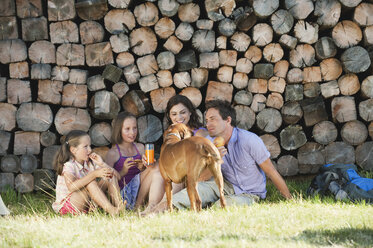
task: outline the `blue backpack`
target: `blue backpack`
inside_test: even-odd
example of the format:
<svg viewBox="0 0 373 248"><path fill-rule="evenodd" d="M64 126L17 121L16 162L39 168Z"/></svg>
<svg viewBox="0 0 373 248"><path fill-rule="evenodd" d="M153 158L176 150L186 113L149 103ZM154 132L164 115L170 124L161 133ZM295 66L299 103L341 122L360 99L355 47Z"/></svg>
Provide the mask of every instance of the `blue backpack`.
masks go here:
<svg viewBox="0 0 373 248"><path fill-rule="evenodd" d="M357 172L357 167L353 164L328 164L321 167L317 176L312 180L311 184L307 190L307 194L310 196L315 196L313 195L319 194L323 196L329 194L333 194L337 200L348 200L355 201L364 200L369 203L373 203L373 179L365 178L361 177Z"/></svg>

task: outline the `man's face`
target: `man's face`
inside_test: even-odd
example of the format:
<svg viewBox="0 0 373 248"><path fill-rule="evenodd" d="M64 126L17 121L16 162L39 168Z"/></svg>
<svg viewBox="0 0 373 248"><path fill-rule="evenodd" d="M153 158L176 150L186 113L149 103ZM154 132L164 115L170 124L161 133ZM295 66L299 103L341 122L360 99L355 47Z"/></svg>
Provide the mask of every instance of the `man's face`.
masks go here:
<svg viewBox="0 0 373 248"><path fill-rule="evenodd" d="M218 110L214 108L211 108L207 110L206 115L206 126L210 136L212 137L219 136L223 136L225 130L230 124L230 120L229 116L227 120L223 120L221 116L220 115Z"/></svg>

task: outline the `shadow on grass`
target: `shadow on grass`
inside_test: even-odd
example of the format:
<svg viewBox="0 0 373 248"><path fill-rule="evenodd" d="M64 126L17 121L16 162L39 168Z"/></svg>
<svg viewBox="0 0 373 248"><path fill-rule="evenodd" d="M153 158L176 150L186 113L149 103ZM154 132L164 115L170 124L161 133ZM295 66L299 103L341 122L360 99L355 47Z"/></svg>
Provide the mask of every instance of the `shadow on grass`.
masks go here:
<svg viewBox="0 0 373 248"><path fill-rule="evenodd" d="M373 241L373 229L367 228L340 228L342 229L324 230L307 230L303 231L300 235L296 236L295 239L300 239L307 242L315 245L326 246L333 246L337 245L345 247L372 247Z"/></svg>

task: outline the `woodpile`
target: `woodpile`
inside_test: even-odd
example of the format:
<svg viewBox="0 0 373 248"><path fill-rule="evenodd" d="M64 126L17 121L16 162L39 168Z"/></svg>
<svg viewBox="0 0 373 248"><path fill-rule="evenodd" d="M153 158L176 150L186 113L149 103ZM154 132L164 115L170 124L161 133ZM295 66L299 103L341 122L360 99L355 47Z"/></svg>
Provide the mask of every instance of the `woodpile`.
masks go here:
<svg viewBox="0 0 373 248"><path fill-rule="evenodd" d="M129 111L138 117L139 141L155 143L159 150L162 133L165 127L164 114L168 99L176 94L182 94L190 98L200 114L204 112L204 102L218 98L231 102L236 110L238 126L257 133L271 152L271 157L282 175L287 176L301 174L316 173L320 165L327 163L355 163L365 170L373 170L373 70L371 61L373 40L373 3L363 1L313 0L260 0L246 1L224 0L217 1L169 0L147 1L109 0L3 0L0 10L0 192L9 187L25 192L47 188L43 183L54 184L54 175L52 165L53 156L58 149L61 137L73 129L85 130L91 136L93 147L103 155L110 146L111 122L120 111Z"/></svg>

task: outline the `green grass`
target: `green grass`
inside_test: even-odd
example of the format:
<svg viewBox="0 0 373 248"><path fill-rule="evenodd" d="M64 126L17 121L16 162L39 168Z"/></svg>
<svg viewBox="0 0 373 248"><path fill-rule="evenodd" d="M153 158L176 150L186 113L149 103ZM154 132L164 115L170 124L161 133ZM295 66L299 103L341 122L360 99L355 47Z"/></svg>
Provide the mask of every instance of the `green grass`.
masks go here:
<svg viewBox="0 0 373 248"><path fill-rule="evenodd" d="M78 216L59 216L54 213L51 207L52 197L44 193L20 194L10 191L1 195L4 201L12 212L12 216L0 217L0 247L150 247L291 247L373 247L373 206L363 202L357 203L336 202L333 198L306 197L305 192L310 182L309 178L295 181L288 179L287 183L295 199L284 202L273 185L268 184L268 195L267 199L251 206L242 207L232 206L226 209L212 208L196 213L188 211L182 211L171 213L165 213L148 217L138 217L137 213L129 212L122 216L112 217L101 212Z"/></svg>

